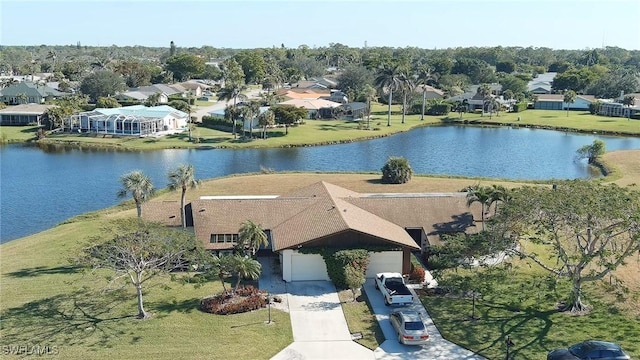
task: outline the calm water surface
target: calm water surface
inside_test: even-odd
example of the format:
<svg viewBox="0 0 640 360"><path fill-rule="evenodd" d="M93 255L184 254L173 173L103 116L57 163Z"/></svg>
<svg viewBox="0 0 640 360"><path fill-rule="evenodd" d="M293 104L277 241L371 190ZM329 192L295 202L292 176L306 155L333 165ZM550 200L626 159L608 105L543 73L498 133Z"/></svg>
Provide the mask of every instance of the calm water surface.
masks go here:
<svg viewBox="0 0 640 360"><path fill-rule="evenodd" d="M0 147L0 241L4 242L41 231L78 214L111 206L121 201L115 195L119 188L119 178L122 174L138 169L150 176L158 189L167 186L166 172L182 163L194 164L197 178L209 178L232 174L260 171L261 166L278 171L296 170L305 171L380 171L388 156L402 156L408 159L417 174L439 174L517 179L564 179L587 178L592 175L586 163L574 161L576 149L597 139L605 140L607 150L640 149L640 139L571 134L545 130L499 128L458 127L457 126L421 128L389 137L374 140L329 146L279 149L207 150L188 150L176 149L145 152L122 152L88 149L58 149L54 151L18 145Z"/></svg>

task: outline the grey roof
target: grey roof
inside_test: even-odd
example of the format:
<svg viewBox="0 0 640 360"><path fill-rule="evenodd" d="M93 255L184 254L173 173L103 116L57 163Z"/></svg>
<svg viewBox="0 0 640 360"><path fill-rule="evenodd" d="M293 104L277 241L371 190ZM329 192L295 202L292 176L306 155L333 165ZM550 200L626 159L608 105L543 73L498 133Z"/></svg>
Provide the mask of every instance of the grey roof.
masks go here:
<svg viewBox="0 0 640 360"><path fill-rule="evenodd" d="M159 92L167 95L171 95L180 93L181 92L175 89L170 86L163 84L153 84L155 85L144 86L136 88L130 88L128 92L137 92L148 95L151 95Z"/></svg>
<svg viewBox="0 0 640 360"><path fill-rule="evenodd" d="M40 115L50 108L54 107L56 105L32 104L22 104L20 105L10 106L4 109L0 110L0 114L15 115Z"/></svg>
<svg viewBox="0 0 640 360"><path fill-rule="evenodd" d="M34 97L37 96L41 97L58 96L62 96L67 95L67 93L61 92L48 86L44 85L37 84L32 82L25 81L15 84L11 85L5 88L0 91L0 96L16 96L20 94L24 94L30 97Z"/></svg>

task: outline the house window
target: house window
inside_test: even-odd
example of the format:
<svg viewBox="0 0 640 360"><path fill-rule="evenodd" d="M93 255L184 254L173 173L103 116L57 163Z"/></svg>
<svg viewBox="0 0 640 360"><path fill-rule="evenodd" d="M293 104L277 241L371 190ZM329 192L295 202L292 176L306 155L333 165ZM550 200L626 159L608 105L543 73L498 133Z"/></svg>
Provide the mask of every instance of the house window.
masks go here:
<svg viewBox="0 0 640 360"><path fill-rule="evenodd" d="M238 239L238 234L211 234L210 241L210 243L237 243Z"/></svg>

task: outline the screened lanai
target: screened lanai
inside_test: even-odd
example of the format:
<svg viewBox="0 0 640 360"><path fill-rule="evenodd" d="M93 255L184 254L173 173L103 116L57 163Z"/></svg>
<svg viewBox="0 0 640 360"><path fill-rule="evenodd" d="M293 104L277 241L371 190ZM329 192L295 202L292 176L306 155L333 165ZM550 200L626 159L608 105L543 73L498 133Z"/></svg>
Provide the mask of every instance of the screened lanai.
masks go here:
<svg viewBox="0 0 640 360"><path fill-rule="evenodd" d="M71 117L69 122L65 128L73 131L78 130L82 132L89 132L120 135L136 135L141 136L153 134L159 131L163 130L163 119L156 117L150 117L138 115L120 114L114 114L106 115L95 111L78 114Z"/></svg>

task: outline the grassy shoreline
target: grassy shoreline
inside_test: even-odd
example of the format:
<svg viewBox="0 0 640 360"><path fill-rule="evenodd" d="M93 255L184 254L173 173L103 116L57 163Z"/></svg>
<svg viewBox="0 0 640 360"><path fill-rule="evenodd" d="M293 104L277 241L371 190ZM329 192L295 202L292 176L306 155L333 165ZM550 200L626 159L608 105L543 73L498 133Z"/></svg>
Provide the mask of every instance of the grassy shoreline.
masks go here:
<svg viewBox="0 0 640 360"><path fill-rule="evenodd" d="M569 132L632 137L640 137L640 121L621 118L605 117L582 112L570 112L550 110L530 110L520 113L502 113L489 119L488 115L474 114L463 114L462 118L452 113L448 116L425 116L425 120L420 120L420 115L406 115L405 124L401 122L400 108L396 105L392 106L391 126L387 126L386 107L377 103L373 108L370 130L360 129L357 122L338 120L307 120L302 125L290 127L286 136L284 128L268 129L268 138L248 140L234 139L230 133L198 126L192 133L193 138L198 138L197 142L189 141L187 132L156 138L115 137L92 134L52 134L42 140L36 140L36 127L0 127L0 141L4 143L34 143L52 145L128 150L152 150L167 149L268 148L318 146L369 140L389 136L425 126L500 126L542 129Z"/></svg>

